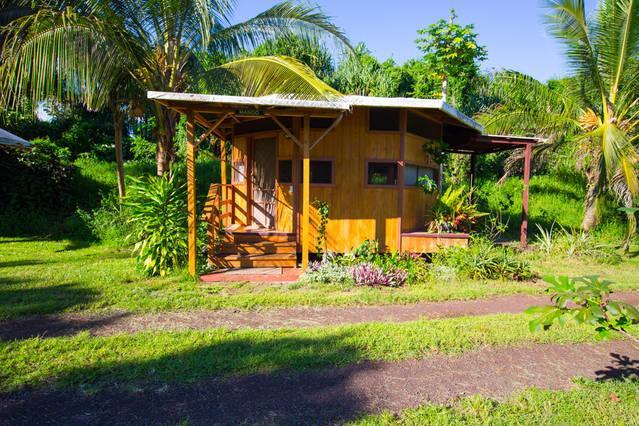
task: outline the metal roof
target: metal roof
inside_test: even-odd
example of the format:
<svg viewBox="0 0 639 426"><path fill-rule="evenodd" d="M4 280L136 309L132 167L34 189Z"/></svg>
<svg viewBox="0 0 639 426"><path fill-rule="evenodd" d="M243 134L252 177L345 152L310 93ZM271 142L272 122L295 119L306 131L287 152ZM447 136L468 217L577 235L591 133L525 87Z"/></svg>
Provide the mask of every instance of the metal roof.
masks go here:
<svg viewBox="0 0 639 426"><path fill-rule="evenodd" d="M0 128L0 145L10 146L15 147L28 148L32 145L27 141L5 130Z"/></svg>
<svg viewBox="0 0 639 426"><path fill-rule="evenodd" d="M153 100L192 103L202 103L226 105L266 107L294 107L314 109L335 110L345 111L357 107L409 108L414 109L427 109L440 111L451 118L483 134L484 128L480 124L440 99L392 98L361 96L348 95L341 97L337 97L333 100L307 100L297 99L276 95L272 95L260 97L251 97L164 92L163 92L148 91L147 97Z"/></svg>

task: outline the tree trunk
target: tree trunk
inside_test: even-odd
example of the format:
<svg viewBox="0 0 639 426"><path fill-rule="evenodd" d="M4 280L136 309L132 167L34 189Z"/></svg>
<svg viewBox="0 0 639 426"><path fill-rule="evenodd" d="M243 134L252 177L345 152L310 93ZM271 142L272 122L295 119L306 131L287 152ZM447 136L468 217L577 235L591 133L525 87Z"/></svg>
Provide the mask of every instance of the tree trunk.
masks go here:
<svg viewBox="0 0 639 426"><path fill-rule="evenodd" d="M111 107L113 120L114 132L115 157L116 161L118 192L120 199L124 198L126 194L125 183L125 176L123 160L123 150L122 143L124 123L125 114L121 111L116 103L112 103Z"/></svg>
<svg viewBox="0 0 639 426"><path fill-rule="evenodd" d="M587 172L588 184L588 189L584 205L585 206L584 217L582 223L582 229L585 231L591 231L598 223L598 219L597 204L600 193L599 180L599 176L597 172Z"/></svg>
<svg viewBox="0 0 639 426"><path fill-rule="evenodd" d="M175 112L162 107L158 106L157 110L158 124L158 141L156 153L157 175L162 176L169 171L176 158L174 140L178 116Z"/></svg>
<svg viewBox="0 0 639 426"><path fill-rule="evenodd" d="M442 83L442 100L443 102L447 102L448 82L448 77L446 74L443 78Z"/></svg>

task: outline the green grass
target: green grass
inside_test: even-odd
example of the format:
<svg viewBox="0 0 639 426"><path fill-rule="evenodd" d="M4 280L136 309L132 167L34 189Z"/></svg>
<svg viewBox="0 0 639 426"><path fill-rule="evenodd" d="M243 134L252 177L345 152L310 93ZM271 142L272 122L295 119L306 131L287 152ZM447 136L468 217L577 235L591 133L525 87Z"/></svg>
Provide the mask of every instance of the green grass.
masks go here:
<svg viewBox="0 0 639 426"><path fill-rule="evenodd" d="M562 173L563 174L532 176L530 186L529 217L529 232L532 237L537 231L536 223L548 230L554 223L557 228L561 226L567 229L579 229L583 218L583 209L586 184L580 176ZM504 220L509 220L511 236L518 238L521 220L523 181L520 177L512 177L500 185L494 181L481 181L477 191L477 197L482 200L480 208L484 211L501 211ZM603 222L596 231L600 236L609 239L619 241L624 235L625 226L616 208L615 203L610 200L606 200L601 207Z"/></svg>
<svg viewBox="0 0 639 426"><path fill-rule="evenodd" d="M639 424L639 382L626 381L598 382L580 380L576 389L565 391L549 391L537 389L530 389L509 398L505 401L501 402L479 396L467 397L448 405L428 405L415 409L406 410L398 416L387 412L382 415L368 416L351 424L354 426L393 425L517 425L624 425Z"/></svg>
<svg viewBox="0 0 639 426"><path fill-rule="evenodd" d="M49 339L36 338L0 343L0 391L9 391L28 385L39 387L51 384L61 387L83 385L99 387L110 384L140 384L160 382L192 382L216 376L314 368L351 364L367 360L390 361L421 358L434 354L458 354L488 346L514 346L535 343L562 343L595 342L595 335L590 327L571 325L541 333L530 333L527 326L530 317L523 314L503 314L499 315L431 320L423 320L407 323L375 323L303 329L255 330L247 329L232 331L224 329L174 332L160 331L104 337L91 337L86 332L75 336ZM639 326L631 329L633 333L639 332Z"/></svg>
<svg viewBox="0 0 639 426"><path fill-rule="evenodd" d="M464 300L517 293L540 294L543 290L543 283L489 281L485 282L467 280L455 282L441 281L395 289L354 288L335 285L266 284L258 285L245 283L223 284L209 284L196 282L183 273L163 278L146 278L136 268L135 261L128 250L67 240L54 240L0 239L0 320L29 315L67 312L124 310L134 312L155 312L173 310L237 308L254 309L275 307L405 303L423 301ZM616 289L637 289L636 272L639 268L639 258L634 258L619 265L598 265L587 260L541 260L536 269L542 272L578 275L597 273L617 282Z"/></svg>

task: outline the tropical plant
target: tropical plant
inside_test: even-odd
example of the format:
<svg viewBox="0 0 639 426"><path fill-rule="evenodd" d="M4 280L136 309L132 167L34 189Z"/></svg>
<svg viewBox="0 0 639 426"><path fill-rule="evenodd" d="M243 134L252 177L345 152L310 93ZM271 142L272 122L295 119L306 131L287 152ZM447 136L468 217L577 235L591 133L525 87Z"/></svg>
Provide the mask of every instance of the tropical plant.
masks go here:
<svg viewBox="0 0 639 426"><path fill-rule="evenodd" d="M312 262L304 273L300 278L300 281L306 283L333 284L353 284L352 276L349 268L334 262L326 261L320 262Z"/></svg>
<svg viewBox="0 0 639 426"><path fill-rule="evenodd" d="M471 191L467 191L463 186L455 187L450 186L438 198L430 216L427 228L429 232L443 233L458 232L469 232L473 226L477 224L478 219L486 214L478 211L477 206L471 199Z"/></svg>
<svg viewBox="0 0 639 426"><path fill-rule="evenodd" d="M497 279L526 280L535 277L528 262L524 259L511 248L495 245L491 241L481 237L472 238L468 247L451 247L440 250L432 255L433 266L438 269L446 269L450 268L455 271L457 276L465 277L478 280Z"/></svg>
<svg viewBox="0 0 639 426"><path fill-rule="evenodd" d="M438 192L438 185L436 181L428 175L418 177L418 186L422 189L425 194L429 195Z"/></svg>
<svg viewBox="0 0 639 426"><path fill-rule="evenodd" d="M636 59L639 52L639 2L632 0L601 0L595 13L588 16L584 0L549 0L548 22L551 33L563 43L574 77L568 84L551 87L538 82L530 77L511 72L499 73L492 81L490 92L499 101L478 117L490 132L531 134L548 138L536 151L540 153L564 143L576 144L578 164L586 174L588 185L582 229L591 230L598 222L597 204L606 192L610 192L626 207L632 207L633 197L639 196L639 178L637 172L638 154L633 144L637 136L637 115L639 111L639 63Z"/></svg>
<svg viewBox="0 0 639 426"><path fill-rule="evenodd" d="M596 276L573 278L562 276L543 276L544 281L549 284L547 291L551 296L552 305L546 306L531 307L526 312L530 314L535 314L539 316L529 322L529 327L532 332L548 329L557 323L563 326L567 321L572 320L580 324L586 324L594 326L599 338L606 339L617 333L632 341L639 347L639 338L628 332L626 327L639 323L639 309L628 303L610 300L610 295L614 292L610 289L611 281L601 280Z"/></svg>
<svg viewBox="0 0 639 426"><path fill-rule="evenodd" d="M425 63L427 67L441 83L441 93L443 101L447 101L449 79L456 84L456 104L463 103L463 99L471 81L479 72L479 65L486 57L486 49L477 43L477 35L474 31L474 25L462 26L454 22L457 17L455 10L451 10L451 15L449 20L442 19L426 28L418 31L421 37L416 40L419 49L423 51Z"/></svg>
<svg viewBox="0 0 639 426"><path fill-rule="evenodd" d="M125 204L130 210L129 224L135 229L126 239L135 243L134 248L138 261L144 272L150 275L164 275L182 266L186 260L187 248L187 215L185 189L183 184L179 184L173 176L165 175L161 177L153 176L139 179L132 178L129 192Z"/></svg>
<svg viewBox="0 0 639 426"><path fill-rule="evenodd" d="M547 254L549 254L552 252L554 245L554 222L548 229L544 229L540 224L535 224L538 229L538 233L536 236L536 240L539 248Z"/></svg>
<svg viewBox="0 0 639 426"><path fill-rule="evenodd" d="M178 92L191 89L217 91L223 88L233 88L251 96L275 93L291 96L326 98L338 94L319 80L310 69L298 61L284 57L248 58L226 63L227 58L232 58L265 42L289 34L295 34L304 39L331 40L349 49L347 37L316 7L285 0L249 20L236 24L229 23L235 2L227 0L134 0L56 1L36 0L28 3L35 13L16 19L1 32L7 37L2 48L3 63L1 71L3 104L15 107L26 97L34 104L51 98L81 101L91 108L110 106L117 116L132 95L138 96L148 90ZM174 136L178 113L155 103L153 108L158 134L157 170L160 175L167 171L175 158Z"/></svg>
<svg viewBox="0 0 639 426"><path fill-rule="evenodd" d="M401 287L405 282L408 274L403 270L394 268L385 270L371 263L366 262L356 265L351 272L356 286L369 286L374 287L378 286L387 287Z"/></svg>
<svg viewBox="0 0 639 426"><path fill-rule="evenodd" d="M326 238L327 226L329 218L330 208L327 202L317 199L313 201L313 205L316 209L319 217L319 222L317 228L317 235L316 250L318 254L326 252L326 246L327 242Z"/></svg>

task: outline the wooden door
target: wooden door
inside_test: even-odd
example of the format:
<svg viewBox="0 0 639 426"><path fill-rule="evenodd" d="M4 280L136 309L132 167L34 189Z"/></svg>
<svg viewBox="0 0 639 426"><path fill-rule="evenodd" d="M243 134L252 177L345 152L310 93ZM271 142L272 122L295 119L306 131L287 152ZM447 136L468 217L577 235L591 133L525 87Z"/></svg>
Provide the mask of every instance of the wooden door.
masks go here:
<svg viewBox="0 0 639 426"><path fill-rule="evenodd" d="M275 184L276 178L276 138L269 138L267 139L255 139L253 142L253 180L252 185L253 189L252 198L253 201L252 214L253 225L271 229L275 229L276 195L276 188Z"/></svg>

